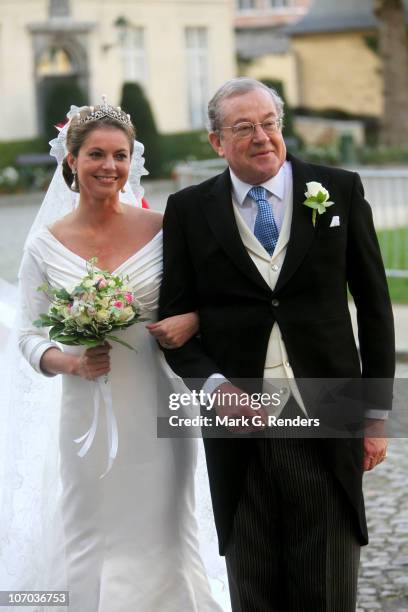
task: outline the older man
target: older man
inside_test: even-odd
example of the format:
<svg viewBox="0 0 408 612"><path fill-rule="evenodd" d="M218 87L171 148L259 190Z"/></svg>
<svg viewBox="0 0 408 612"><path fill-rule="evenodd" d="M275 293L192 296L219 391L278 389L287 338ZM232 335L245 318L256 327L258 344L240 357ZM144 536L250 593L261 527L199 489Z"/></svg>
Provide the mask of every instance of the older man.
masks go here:
<svg viewBox="0 0 408 612"><path fill-rule="evenodd" d="M394 343L392 314L385 276L371 215L358 174L307 164L288 154L282 134L283 102L276 93L253 79L242 78L228 81L209 102L210 144L228 163L228 169L219 176L170 196L164 220L164 274L161 298L161 318L198 309L201 335L178 350L165 352L170 366L185 379L202 379L206 392L243 392L231 384L238 379L283 379L281 414L294 417L310 409L297 383L306 378L392 378L394 371ZM362 473L385 459L386 441L381 436L381 412L371 411L371 431L363 438L326 440L290 438L205 439L211 491L221 553L226 556L233 612L351 612L355 605L360 546L368 541L362 492ZM346 289L352 293L358 312L361 366L352 331ZM322 192L320 212L304 204L308 182L312 193ZM247 415L250 409L237 404L227 409L216 402L218 414ZM385 390L379 407L387 410L390 397Z"/></svg>

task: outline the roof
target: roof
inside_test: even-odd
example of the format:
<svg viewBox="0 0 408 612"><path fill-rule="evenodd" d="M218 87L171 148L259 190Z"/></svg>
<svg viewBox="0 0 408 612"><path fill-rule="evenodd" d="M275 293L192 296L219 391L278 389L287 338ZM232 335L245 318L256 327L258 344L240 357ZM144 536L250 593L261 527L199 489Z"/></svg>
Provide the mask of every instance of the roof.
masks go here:
<svg viewBox="0 0 408 612"><path fill-rule="evenodd" d="M251 59L265 55L272 54L283 54L288 50L290 43L288 37L281 26L271 26L262 28L244 28L236 30L235 36L236 40L236 51L241 58L247 59Z"/></svg>
<svg viewBox="0 0 408 612"><path fill-rule="evenodd" d="M314 1L307 14L295 24L290 25L285 28L285 32L291 36L306 34L351 30L372 29L377 28L378 22L373 13L373 0L314 0ZM407 23L408 21L408 0L403 0L405 7Z"/></svg>

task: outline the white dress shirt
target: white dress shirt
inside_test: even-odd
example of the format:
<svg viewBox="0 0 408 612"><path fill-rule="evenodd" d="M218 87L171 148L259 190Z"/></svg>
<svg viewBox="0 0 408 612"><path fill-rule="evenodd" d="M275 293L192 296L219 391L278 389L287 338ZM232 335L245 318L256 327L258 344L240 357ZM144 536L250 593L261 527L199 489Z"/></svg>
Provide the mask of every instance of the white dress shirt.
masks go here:
<svg viewBox="0 0 408 612"><path fill-rule="evenodd" d="M267 190L268 197L278 230L281 230L286 207L284 202L287 198L292 196L292 172L290 162L285 162L277 174L273 177L260 185ZM232 185L232 195L233 203L239 207L239 212L251 231L254 232L255 223L258 210L258 205L255 200L248 196L248 192L253 186L242 181L230 170Z"/></svg>

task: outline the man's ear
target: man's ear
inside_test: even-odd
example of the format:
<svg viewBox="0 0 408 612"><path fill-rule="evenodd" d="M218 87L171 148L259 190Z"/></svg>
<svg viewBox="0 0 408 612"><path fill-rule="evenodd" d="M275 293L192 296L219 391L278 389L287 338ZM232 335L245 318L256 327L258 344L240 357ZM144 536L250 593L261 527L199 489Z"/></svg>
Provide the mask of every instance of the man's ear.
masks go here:
<svg viewBox="0 0 408 612"><path fill-rule="evenodd" d="M216 132L210 132L208 136L209 142L213 149L220 157L224 157L224 153L220 137L218 133Z"/></svg>

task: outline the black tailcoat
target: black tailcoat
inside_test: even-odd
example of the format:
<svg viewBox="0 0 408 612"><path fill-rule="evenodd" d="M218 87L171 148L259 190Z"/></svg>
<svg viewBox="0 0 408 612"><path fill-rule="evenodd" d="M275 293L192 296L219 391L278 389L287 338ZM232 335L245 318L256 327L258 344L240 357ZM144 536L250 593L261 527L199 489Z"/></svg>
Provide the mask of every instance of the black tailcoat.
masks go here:
<svg viewBox="0 0 408 612"><path fill-rule="evenodd" d="M164 272L160 302L160 318L196 310L200 317L200 339L195 338L179 349L165 351L167 361L175 372L184 378L205 379L217 371L229 378L262 378L269 337L273 324L277 320L296 379L366 377L392 378L394 373L394 334L392 312L385 275L369 206L365 199L361 181L357 173L305 163L288 154L293 169L293 211L290 237L284 262L275 289L271 291L249 256L241 240L232 208L230 175L228 170L214 178L170 196L164 219ZM225 549L254 441L249 439L206 439L205 443L212 498L221 552ZM361 542L367 541L362 485L363 444L361 439L329 439L322 444L328 462L354 508ZM312 224L312 210L303 205L308 181L318 181L327 189L334 204ZM348 289L352 295L357 308L361 360L354 340L348 304ZM389 388L385 386L380 406L389 410L391 401ZM340 226L329 227L333 215L339 216Z"/></svg>

